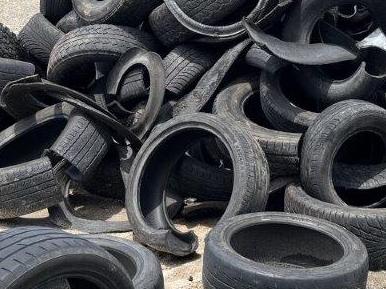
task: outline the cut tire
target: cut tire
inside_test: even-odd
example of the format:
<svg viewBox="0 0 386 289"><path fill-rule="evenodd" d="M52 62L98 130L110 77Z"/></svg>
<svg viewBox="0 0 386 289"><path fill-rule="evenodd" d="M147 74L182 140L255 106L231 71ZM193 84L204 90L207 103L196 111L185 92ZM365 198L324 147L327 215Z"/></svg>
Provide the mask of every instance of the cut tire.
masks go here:
<svg viewBox="0 0 386 289"><path fill-rule="evenodd" d="M212 115L200 113L177 117L163 124L156 127L141 149L135 159L128 177L124 180L126 184L126 206L128 215L136 237L139 241L158 250L181 256L192 254L197 248L197 238L192 232L184 233L177 231L165 212L163 203L164 187L168 178L170 171L182 155L188 150L192 143L200 138L215 135L225 144L233 160L234 182L232 196L222 219L226 219L236 215L265 209L268 200L269 172L268 166L264 153L258 144L242 128L223 118ZM165 168L159 168L161 163Z"/></svg>
<svg viewBox="0 0 386 289"><path fill-rule="evenodd" d="M38 211L57 204L62 201L61 185L59 182L59 178L56 174L61 165L59 162L56 167L52 164L49 158L41 156L45 149L50 147L62 130L73 108L70 106L62 104L50 107L39 112L31 117L18 122L0 133L0 183L1 201L0 218L12 218ZM24 146L28 142L28 147ZM19 154L22 149L23 154Z"/></svg>

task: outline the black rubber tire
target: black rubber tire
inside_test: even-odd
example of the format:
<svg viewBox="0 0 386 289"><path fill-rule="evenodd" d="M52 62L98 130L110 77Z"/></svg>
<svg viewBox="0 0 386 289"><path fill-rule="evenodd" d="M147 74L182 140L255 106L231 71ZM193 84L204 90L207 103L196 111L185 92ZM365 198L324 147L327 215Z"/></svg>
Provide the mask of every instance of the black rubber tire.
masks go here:
<svg viewBox="0 0 386 289"><path fill-rule="evenodd" d="M340 289L357 288L365 289L368 275L368 256L365 246L354 234L335 224L311 217L292 214L270 212L244 215L230 219L216 226L207 236L204 256L203 283L205 289L235 288L248 288L263 289L270 288L293 289L308 289L312 288L325 289L335 288Z"/></svg>
<svg viewBox="0 0 386 289"><path fill-rule="evenodd" d="M0 239L1 249L0 253L3 257L0 263L3 269L2 278L0 282L0 287L5 289L28 288L36 288L45 283L63 276L70 278L75 278L88 281L102 289L134 289L129 276L121 264L111 255L103 249L89 241L61 231L47 228L35 227L22 227L0 233Z"/></svg>
<svg viewBox="0 0 386 289"><path fill-rule="evenodd" d="M0 175L2 182L0 189L1 194L0 219L9 219L33 213L57 204L62 201L62 196L60 188L60 184L55 175L53 167L48 157L41 158L10 167L2 168Z"/></svg>
<svg viewBox="0 0 386 289"><path fill-rule="evenodd" d="M168 9L165 3L153 10L149 17L149 23L152 30L156 37L166 46L173 47L188 40L194 36L194 33L182 26ZM205 24L214 24L230 15L242 6L246 2L245 0L237 1L239 0L228 1L220 0L216 1L208 0L195 1L185 0L179 0L178 3L180 8L189 16L195 20Z"/></svg>
<svg viewBox="0 0 386 289"><path fill-rule="evenodd" d="M85 24L76 13L74 10L73 10L68 13L62 18L60 19L56 25L56 27L62 31L62 32L67 33L75 29L79 28L83 26L86 26L86 22Z"/></svg>
<svg viewBox="0 0 386 289"><path fill-rule="evenodd" d="M285 203L285 212L309 215L335 223L344 227L359 237L363 242L367 248L369 256L370 266L370 270L384 270L386 267L386 253L384 249L386 241L386 209L369 209L344 206L340 206L323 202L313 198L306 194L300 185L291 185L286 188Z"/></svg>
<svg viewBox="0 0 386 289"><path fill-rule="evenodd" d="M180 160L174 169L174 171L170 177L168 184L168 188L177 193L184 196L186 198L194 198L198 201L229 201L232 193L233 181L233 171L223 168L219 168L188 156L187 156Z"/></svg>
<svg viewBox="0 0 386 289"><path fill-rule="evenodd" d="M99 0L73 0L74 9L81 19L85 22L91 24L106 24L125 25L135 27L141 24L152 10L163 2L160 0L104 0L102 4Z"/></svg>
<svg viewBox="0 0 386 289"><path fill-rule="evenodd" d="M4 58L13 59L17 60L23 58L24 55L23 50L17 37L13 32L11 32L9 28L0 23L0 58Z"/></svg>
<svg viewBox="0 0 386 289"><path fill-rule="evenodd" d="M0 93L8 83L19 79L24 77L33 75L35 72L35 67L32 63L24 62L17 60L2 58L0 58Z"/></svg>
<svg viewBox="0 0 386 289"><path fill-rule="evenodd" d="M261 105L265 115L273 127L281 131L297 133L304 133L315 120L318 114L310 111L305 110L293 104L285 95L281 88L280 81L280 73L271 74L265 71L262 74L260 82L260 95Z"/></svg>
<svg viewBox="0 0 386 289"><path fill-rule="evenodd" d="M386 111L378 106L364 101L356 100L349 100L343 101L331 106L320 114L312 126L311 125L304 137L301 155L301 178L302 184L307 192L312 196L322 201L339 205L347 205L348 195L344 201L335 189L331 176L335 157L339 149L347 139L363 131L376 133L382 139L386 150Z"/></svg>
<svg viewBox="0 0 386 289"><path fill-rule="evenodd" d="M52 51L55 45L64 34L64 33L57 28L40 13L38 13L33 16L20 32L19 35L20 42L29 57L33 56L32 57L37 60L41 63L47 65L49 60L51 51Z"/></svg>
<svg viewBox="0 0 386 289"><path fill-rule="evenodd" d="M87 26L76 29L70 32L60 39L53 49L48 66L48 71L47 73L48 79L59 84L66 84L72 87L88 85L90 81L95 78L95 71L94 62L114 62L130 48L137 47L149 50L156 51L157 46L152 36L146 33L130 27L120 27L112 25L101 24Z"/></svg>
<svg viewBox="0 0 386 289"><path fill-rule="evenodd" d="M59 181L60 176L56 174L61 164L54 165L49 158L41 156L45 149L50 147L56 139L73 109L70 105L59 104L43 110L28 118L18 122L0 133L0 177L1 181L0 190L1 193L0 218L12 218L38 211L57 204L62 201L63 198ZM19 153L23 149L23 154Z"/></svg>
<svg viewBox="0 0 386 289"><path fill-rule="evenodd" d="M205 48L196 44L185 44L176 47L165 57L163 61L166 73L166 90L174 97L179 97L186 93L188 89L192 87L209 68L213 66L216 61L216 56L213 51L208 50L208 47Z"/></svg>
<svg viewBox="0 0 386 289"><path fill-rule="evenodd" d="M180 97L190 89L199 79L216 61L216 57L213 51L210 51L197 44L183 44L173 49L163 60L163 64L165 68L166 78L166 90L169 97L173 98ZM135 69L126 76L121 88L119 98L123 100L132 100L141 99L148 95L148 82L142 69Z"/></svg>
<svg viewBox="0 0 386 289"><path fill-rule="evenodd" d="M72 9L72 5L71 0L40 0L40 13L46 18L54 25Z"/></svg>
<svg viewBox="0 0 386 289"><path fill-rule="evenodd" d="M160 263L156 256L148 249L135 242L115 237L104 235L97 235L93 236L87 235L82 235L81 237L103 248L116 258L124 267L127 271L131 278L135 289L164 289L164 283L162 271Z"/></svg>
<svg viewBox="0 0 386 289"><path fill-rule="evenodd" d="M265 209L268 197L269 177L268 165L263 152L258 143L254 141L246 131L232 122L218 116L200 113L177 117L155 128L137 155L132 165L130 173L126 180L126 207L137 240L153 248L179 256L191 255L197 248L197 238L192 232L182 233L175 228L165 212L163 202L164 188L170 172L178 160L198 138L216 135L224 143L232 157L234 173L234 183L232 195L227 208L222 218L222 221L236 215Z"/></svg>
<svg viewBox="0 0 386 289"><path fill-rule="evenodd" d="M81 180L88 177L90 175L95 171L106 154L107 153L112 142L110 131L106 128L78 111L74 111L71 115L65 128L55 142L49 149L45 151L45 155L49 156L54 159L59 158L64 159L73 166L68 171L68 173L73 180Z"/></svg>
<svg viewBox="0 0 386 289"><path fill-rule="evenodd" d="M266 128L254 122L247 117L245 113L245 106L248 101L255 97L259 97L259 77L246 76L233 83L224 89L218 94L214 105L213 112L230 120L247 129L253 138L257 140L262 147L267 157L270 167L271 174L279 175L296 175L299 170L299 159L298 152L301 135L298 134L282 132Z"/></svg>

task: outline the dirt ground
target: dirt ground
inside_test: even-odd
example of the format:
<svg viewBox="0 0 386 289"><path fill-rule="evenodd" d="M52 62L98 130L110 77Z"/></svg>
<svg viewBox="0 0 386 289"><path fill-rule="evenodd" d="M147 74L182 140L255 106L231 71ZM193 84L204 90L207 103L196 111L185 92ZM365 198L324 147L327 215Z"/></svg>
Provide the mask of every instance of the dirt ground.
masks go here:
<svg viewBox="0 0 386 289"><path fill-rule="evenodd" d="M198 218L194 216L190 216L180 221L178 227L183 230L193 230L198 236L200 245L195 256L187 258L178 258L165 254L157 254L161 261L165 280L165 289L194 289L202 288L201 276L202 264L202 258L204 250L204 239L206 235L216 222L216 218L208 219ZM38 12L39 8L39 0L0 0L0 22L5 24L15 32L19 31L32 15ZM120 204L108 202L102 202L94 200L90 206L81 206L76 210L80 215L84 215L89 217L96 216L99 218L110 220L126 220L126 214ZM52 226L48 220L48 215L46 211L42 211L16 220L0 223L0 230L4 230L13 226L35 225ZM381 272L377 273L370 273L368 285L368 289L386 289L386 272ZM122 234L113 234L117 236L128 239L132 239L132 233L126 233ZM79 232L70 231L74 233Z"/></svg>

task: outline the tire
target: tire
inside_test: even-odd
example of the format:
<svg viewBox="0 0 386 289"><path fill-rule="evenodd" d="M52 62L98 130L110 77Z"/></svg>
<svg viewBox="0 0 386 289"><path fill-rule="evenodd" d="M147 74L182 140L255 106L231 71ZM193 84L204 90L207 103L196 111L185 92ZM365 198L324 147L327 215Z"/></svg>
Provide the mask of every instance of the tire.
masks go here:
<svg viewBox="0 0 386 289"><path fill-rule="evenodd" d="M246 104L249 102L259 104L259 100L254 100L255 97L258 97L259 89L259 78L248 76L238 80L224 89L218 94L214 104L213 112L234 122L241 126L249 132L253 138L259 142L267 157L270 167L271 172L276 175L296 175L299 170L299 162L298 149L301 136L300 134L281 132L264 127L253 121L248 118L245 113Z"/></svg>
<svg viewBox="0 0 386 289"><path fill-rule="evenodd" d="M59 104L48 108L41 111L31 117L18 122L0 133L0 177L1 183L0 188L1 196L0 219L12 218L35 212L57 204L62 201L63 198L59 181L59 176L55 175L60 168L61 163L54 165L49 158L41 156L45 149L50 147L62 130L72 110L71 106ZM27 148L24 144L28 144ZM19 153L23 150L23 154Z"/></svg>
<svg viewBox="0 0 386 289"><path fill-rule="evenodd" d="M86 280L99 288L108 289L130 289L134 288L129 276L121 264L116 259L103 249L91 242L59 230L37 227L23 227L1 232L0 237L1 250L0 254L5 257L1 260L1 266L3 269L2 278L0 282L0 287L5 289L28 288L36 288L45 283L56 279L61 276L77 278L77 281Z"/></svg>
<svg viewBox="0 0 386 289"><path fill-rule="evenodd" d="M306 289L312 288L327 289L333 288L340 289L357 288L365 289L368 275L368 256L365 246L354 234L335 224L307 216L271 212L269 213L260 213L238 216L216 226L207 236L204 256L203 283L205 289L230 288L254 288L259 289L274 288L291 289L289 288Z"/></svg>
<svg viewBox="0 0 386 289"><path fill-rule="evenodd" d="M175 229L165 212L163 204L164 186L171 170L180 157L187 151L192 144L200 138L210 135L215 135L226 145L233 160L234 180L233 192L226 211L222 217L222 221L236 215L265 209L268 197L269 177L269 169L263 152L258 144L240 127L227 120L217 116L201 113L177 117L155 128L137 155L133 163L128 177L124 180L127 185L126 190L126 206L129 218L136 238L141 242L153 248L179 256L191 255L197 248L197 238L192 232L182 233ZM146 182L150 177L152 182Z"/></svg>
<svg viewBox="0 0 386 289"><path fill-rule="evenodd" d="M174 97L180 97L192 87L209 68L213 66L216 61L216 58L213 52L196 44L186 44L175 47L164 59L164 63L166 74L166 90Z"/></svg>
<svg viewBox="0 0 386 289"><path fill-rule="evenodd" d="M124 266L131 278L135 289L164 289L164 281L161 266L156 256L148 249L134 242L110 236L98 235L99 236L82 235L82 237L106 250L112 255Z"/></svg>
<svg viewBox="0 0 386 289"><path fill-rule="evenodd" d="M135 27L141 24L152 10L162 3L158 0L105 0L102 4L96 0L73 0L74 9L81 19L85 22L91 24L106 24L125 25Z"/></svg>
<svg viewBox="0 0 386 289"><path fill-rule="evenodd" d="M321 113L314 123L305 134L303 144L301 155L301 178L302 184L307 192L312 196L322 201L345 206L354 200L347 194L344 199L335 189L333 182L330 178L332 174L333 164L337 153L339 149L349 138L363 132L372 132L379 136L383 142L383 146L386 147L386 133L385 129L386 121L386 111L380 107L364 101L356 100L350 100L337 103Z"/></svg>
<svg viewBox="0 0 386 289"><path fill-rule="evenodd" d="M60 19L56 25L56 27L62 31L62 32L67 33L78 28L88 25L86 23L85 24L76 13L74 10L73 10L68 13L62 18Z"/></svg>
<svg viewBox="0 0 386 289"><path fill-rule="evenodd" d="M194 33L189 31L180 24L169 10L165 4L162 4L151 12L148 20L151 28L154 34L165 46L174 47L179 44L185 42L194 36ZM196 21L206 24L214 24L230 15L242 6L246 2L245 0L239 1L226 1L222 0L213 2L209 0L198 1L180 0L178 3L181 9Z"/></svg>
<svg viewBox="0 0 386 289"><path fill-rule="evenodd" d="M130 48L137 47L149 50L155 51L157 46L151 35L145 33L133 28L102 24L100 25L92 25L79 28L72 31L65 35L55 46L52 52L48 66L48 79L59 84L69 85L73 87L86 86L96 76L90 72L95 72L94 62L114 62Z"/></svg>
<svg viewBox="0 0 386 289"><path fill-rule="evenodd" d="M175 98L183 96L199 79L215 62L216 58L213 52L204 49L200 46L195 44L186 44L175 47L163 60L166 74L166 90L170 97ZM134 70L126 76L121 88L119 98L126 100L134 100L144 98L149 92L148 81L145 76L143 70L139 69Z"/></svg>
<svg viewBox="0 0 386 289"><path fill-rule="evenodd" d="M109 130L78 111L74 111L71 115L65 128L55 142L44 154L54 159L64 159L72 165L72 168L67 172L73 180L81 180L91 175L97 168L108 151L112 141Z"/></svg>
<svg viewBox="0 0 386 289"><path fill-rule="evenodd" d="M40 0L40 13L46 18L54 25L69 12L71 11L72 7L72 5L71 0Z"/></svg>
<svg viewBox="0 0 386 289"><path fill-rule="evenodd" d="M260 93L261 105L265 115L273 127L281 131L297 133L304 133L315 120L318 114L310 111L305 110L293 104L285 95L281 88L280 81L281 77L279 73L273 74L273 75L267 72L263 72L260 81Z"/></svg>
<svg viewBox="0 0 386 289"><path fill-rule="evenodd" d="M20 42L27 54L37 60L41 63L47 65L50 57L50 54L53 49L55 45L64 34L63 32L58 29L40 13L34 15L24 27L21 31L19 35Z"/></svg>
<svg viewBox="0 0 386 289"><path fill-rule="evenodd" d="M286 212L309 215L332 222L344 227L359 237L363 242L367 248L369 254L370 270L384 270L386 267L386 258L384 249L386 237L386 222L385 209L369 209L335 205L323 202L308 196L299 185L291 185L287 187L285 198L285 208Z"/></svg>
<svg viewBox="0 0 386 289"><path fill-rule="evenodd" d="M13 32L11 32L9 28L0 23L0 58L5 58L19 60L23 58L24 56L23 50L17 37Z"/></svg>
<svg viewBox="0 0 386 289"><path fill-rule="evenodd" d="M0 93L8 83L19 79L28 76L33 75L35 72L35 67L33 64L17 60L2 58L0 58Z"/></svg>
<svg viewBox="0 0 386 289"><path fill-rule="evenodd" d="M59 182L55 175L55 169L47 157L43 157L38 159L9 167L2 168L0 175L2 182L0 189L1 194L0 219L9 219L33 213L57 204L62 200L62 196Z"/></svg>
<svg viewBox="0 0 386 289"><path fill-rule="evenodd" d="M213 52L204 49L200 46L196 44L183 44L175 48L163 59L166 75L166 90L170 97L174 98L183 96L199 79L215 62L216 58ZM123 84L122 85L119 98L126 100L131 100L144 98L148 94L149 88L144 73L141 69L136 69L127 75Z"/></svg>

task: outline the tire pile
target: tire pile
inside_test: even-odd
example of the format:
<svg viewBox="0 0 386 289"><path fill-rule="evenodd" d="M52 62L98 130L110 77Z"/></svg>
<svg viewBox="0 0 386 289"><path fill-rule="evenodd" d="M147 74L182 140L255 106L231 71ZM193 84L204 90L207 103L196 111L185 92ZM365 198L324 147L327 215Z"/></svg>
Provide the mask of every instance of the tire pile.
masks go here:
<svg viewBox="0 0 386 289"><path fill-rule="evenodd" d="M181 257L193 255L198 246L198 237L192 232L180 232L173 223L187 208L201 205L205 215L213 208L222 210L222 217L206 239L203 274L203 288L366 289L368 270L386 270L386 94L386 0L199 0L41 0L41 12L32 17L17 36L0 24L0 218L9 220L48 208L52 224L64 229L72 229L90 234L76 236L52 228L22 227L0 233L0 287L5 289L164 288L162 270L156 257L139 243L158 251ZM124 201L129 221L113 222L86 219L77 215L70 201L80 193ZM124 232L134 231L136 243L107 236L101 233Z"/></svg>

